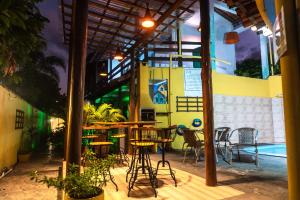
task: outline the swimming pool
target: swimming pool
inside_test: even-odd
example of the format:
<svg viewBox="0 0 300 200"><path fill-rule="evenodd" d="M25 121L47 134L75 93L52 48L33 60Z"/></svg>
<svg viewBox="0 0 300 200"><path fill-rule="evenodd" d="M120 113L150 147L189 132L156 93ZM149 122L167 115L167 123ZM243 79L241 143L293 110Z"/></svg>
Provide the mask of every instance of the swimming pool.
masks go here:
<svg viewBox="0 0 300 200"><path fill-rule="evenodd" d="M286 150L286 144L274 144L270 145L264 145L258 146L258 154L263 155L271 156L282 157L287 157ZM246 147L248 148L244 148L243 150L249 153L255 153L255 148L253 147Z"/></svg>

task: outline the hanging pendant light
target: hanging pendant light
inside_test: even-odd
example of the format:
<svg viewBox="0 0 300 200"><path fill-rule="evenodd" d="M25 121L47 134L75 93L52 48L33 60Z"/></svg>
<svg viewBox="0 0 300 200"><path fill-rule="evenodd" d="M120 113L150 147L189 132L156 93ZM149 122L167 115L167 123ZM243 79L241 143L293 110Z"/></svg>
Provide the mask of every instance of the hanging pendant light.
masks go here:
<svg viewBox="0 0 300 200"><path fill-rule="evenodd" d="M155 24L155 22L151 15L149 7L149 6L147 3L147 7L145 15L142 19L142 23L141 23L144 28L152 28Z"/></svg>
<svg viewBox="0 0 300 200"><path fill-rule="evenodd" d="M101 72L99 75L99 76L104 77L108 76L109 75L105 72Z"/></svg>
<svg viewBox="0 0 300 200"><path fill-rule="evenodd" d="M239 42L239 36L237 32L226 32L224 36L224 43L227 44L235 44Z"/></svg>
<svg viewBox="0 0 300 200"><path fill-rule="evenodd" d="M118 60L122 60L123 59L123 55L121 51L119 45L115 53L114 59Z"/></svg>

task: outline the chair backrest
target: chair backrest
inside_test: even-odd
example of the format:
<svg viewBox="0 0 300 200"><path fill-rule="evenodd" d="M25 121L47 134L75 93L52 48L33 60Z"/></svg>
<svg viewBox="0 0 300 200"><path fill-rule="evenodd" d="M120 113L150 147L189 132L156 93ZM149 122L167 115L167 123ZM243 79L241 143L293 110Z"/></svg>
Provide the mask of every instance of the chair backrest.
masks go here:
<svg viewBox="0 0 300 200"><path fill-rule="evenodd" d="M170 139L174 141L177 135L176 129L177 131L177 125L173 125L171 126L170 126L166 128L157 128L157 131L158 137L165 139Z"/></svg>
<svg viewBox="0 0 300 200"><path fill-rule="evenodd" d="M135 139L137 139L141 141L153 141L157 140L157 129L153 127L134 127L136 128L132 128L132 131Z"/></svg>
<svg viewBox="0 0 300 200"><path fill-rule="evenodd" d="M215 141L218 142L227 142L229 137L229 135L231 128L229 127L219 127L215 129Z"/></svg>
<svg viewBox="0 0 300 200"><path fill-rule="evenodd" d="M232 131L230 138L232 136L234 132L237 132L238 134L238 143L244 145L252 145L257 144L257 140L258 132L255 128L246 127L235 129L236 130Z"/></svg>
<svg viewBox="0 0 300 200"><path fill-rule="evenodd" d="M195 131L193 130L187 129L183 129L183 132L184 142L188 144L189 147L195 147L197 144L197 138L195 134Z"/></svg>

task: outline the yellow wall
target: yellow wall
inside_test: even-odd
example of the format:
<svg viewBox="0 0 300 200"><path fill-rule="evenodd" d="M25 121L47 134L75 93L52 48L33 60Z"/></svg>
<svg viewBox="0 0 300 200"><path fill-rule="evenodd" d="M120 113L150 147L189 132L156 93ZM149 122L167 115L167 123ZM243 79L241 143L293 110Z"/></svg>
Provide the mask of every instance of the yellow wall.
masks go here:
<svg viewBox="0 0 300 200"><path fill-rule="evenodd" d="M242 96L265 97L271 97L269 98L275 97L282 96L282 89L281 76L270 76L268 80L265 80L245 77L222 74L213 72L213 94L219 94L231 96Z"/></svg>
<svg viewBox="0 0 300 200"><path fill-rule="evenodd" d="M187 113L185 112L176 112L176 96L184 96L184 68L171 68L171 85L169 80L168 82L171 86L170 90L171 92L169 100L171 103L171 124L183 124L189 127L191 127L192 120L195 118L201 118L203 117L202 113L192 112ZM140 76L141 76L140 81L140 108L155 108L155 112L168 112L168 105L164 104L153 104L151 98L149 94L149 88L148 84L150 79L150 73L151 75L151 79L169 79L169 68L149 68L146 66L141 65ZM158 126L164 127L168 126L168 117L164 116L159 116L155 119L164 123L158 124Z"/></svg>
<svg viewBox="0 0 300 200"><path fill-rule="evenodd" d="M17 153L19 146L22 129L15 129L15 123L16 109L24 110L25 118L24 127L27 124L33 123L38 116L38 110L34 108L29 104L4 87L0 86L0 171L4 167L9 167L13 165L17 162Z"/></svg>
<svg viewBox="0 0 300 200"><path fill-rule="evenodd" d="M214 95L218 94L232 96L242 96L265 97L271 98L280 96L282 94L281 79L280 75L271 77L267 80L235 76L216 73L214 70L213 75L213 91ZM170 90L171 92L169 100L171 101L171 124L182 124L190 128L191 128L193 119L198 118L203 119L203 113L191 112L176 112L176 96L184 96L184 68L171 68L171 86ZM169 78L169 68L152 68L140 64L140 108L155 108L156 112L168 112L168 105L153 104L149 92L149 79L168 79L168 84L170 83ZM157 116L156 120L162 122L156 126L163 127L168 126L168 116ZM177 137L173 145L176 148L181 148L183 137Z"/></svg>

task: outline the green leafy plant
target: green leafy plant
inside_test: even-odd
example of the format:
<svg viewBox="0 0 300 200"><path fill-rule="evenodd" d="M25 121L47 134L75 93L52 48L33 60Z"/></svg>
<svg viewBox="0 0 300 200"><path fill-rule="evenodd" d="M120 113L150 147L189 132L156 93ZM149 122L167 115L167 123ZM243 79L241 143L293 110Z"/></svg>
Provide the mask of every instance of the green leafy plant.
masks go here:
<svg viewBox="0 0 300 200"><path fill-rule="evenodd" d="M246 59L241 62L237 63L237 67L235 71L235 74L239 76L249 77L254 78L262 78L262 73L261 62L260 60L250 59Z"/></svg>
<svg viewBox="0 0 300 200"><path fill-rule="evenodd" d="M35 133L35 129L32 127L28 127L30 128L24 128L24 131L23 129L20 142L20 146L18 152L20 154L27 154L32 152L32 143L33 137Z"/></svg>
<svg viewBox="0 0 300 200"><path fill-rule="evenodd" d="M13 73L16 69L18 67L24 63L28 58L28 54L32 51L40 48L45 46L45 42L42 36L42 31L44 27L45 23L47 23L48 19L42 16L37 5L42 0L5 0L0 2L0 69L4 71L4 75L8 75Z"/></svg>
<svg viewBox="0 0 300 200"><path fill-rule="evenodd" d="M98 159L93 152L87 151L83 156L84 158L85 166L79 174L79 166L73 164L68 166L66 177L64 179L60 176L56 177L52 177L42 176L36 171L32 172L30 176L31 176L31 180L41 183L45 184L49 187L53 187L64 190L71 198L79 199L90 198L94 197L102 193L102 188L108 180L107 176L109 175L109 171L111 167L115 162L115 156L111 155L105 159Z"/></svg>
<svg viewBox="0 0 300 200"><path fill-rule="evenodd" d="M97 108L93 105L89 103L85 103L83 110L84 110L83 117L83 123L86 124L92 123L94 121L108 122L112 122L123 121L127 119L122 115L122 111L119 109L114 108L109 104L105 104L107 103L102 104Z"/></svg>
<svg viewBox="0 0 300 200"><path fill-rule="evenodd" d="M62 154L64 149L64 139L66 128L65 123L63 126L59 127L54 130L50 132L48 140L50 143L52 148L52 152Z"/></svg>

